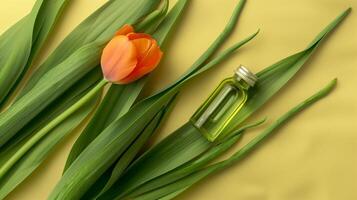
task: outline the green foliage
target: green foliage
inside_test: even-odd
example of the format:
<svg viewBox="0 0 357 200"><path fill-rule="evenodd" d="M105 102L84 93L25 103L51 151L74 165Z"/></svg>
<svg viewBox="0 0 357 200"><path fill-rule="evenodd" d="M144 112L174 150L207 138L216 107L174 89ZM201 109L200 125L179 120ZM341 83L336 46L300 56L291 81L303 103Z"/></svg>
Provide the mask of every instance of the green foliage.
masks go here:
<svg viewBox="0 0 357 200"><path fill-rule="evenodd" d="M11 106L0 114L0 160L1 164L8 162L26 143L48 124L66 111L81 98L103 78L99 65L99 57L103 46L124 23L133 24L145 17L159 4L161 0L116 0L108 2L89 17L70 33L44 63L40 65ZM15 25L0 38L0 50L21 42L26 43L27 46L21 46L11 47L19 54L18 58L28 58L26 67L20 66L24 69L17 74L24 73L44 41L63 6L65 1L44 1L38 0L31 13ZM81 108L81 112L73 114L60 124L47 133L47 135L34 145L11 169L6 175L0 178L0 197L5 197L10 192L37 168L60 141L81 123L94 108L98 99L94 99ZM30 34L29 31L33 31L32 36L20 37L18 29L23 26L29 28L33 25L33 30L25 30L22 34ZM4 53L0 53L1 61L12 60ZM22 76L17 75L10 80L14 83L19 82ZM0 85L8 91L17 85L10 86ZM29 22L30 18L35 20L34 25ZM10 41L17 41L12 45ZM25 21L28 25L24 26ZM13 64L12 68L17 67Z"/></svg>
<svg viewBox="0 0 357 200"><path fill-rule="evenodd" d="M129 85L110 87L94 116L72 149L66 165L64 175L48 199L117 199L171 199L183 192L195 183L213 173L230 166L248 154L277 129L300 111L328 94L336 83L335 81L318 93L290 111L250 143L227 160L207 166L213 160L222 154L238 141L246 129L259 125L262 121L236 129L246 119L261 107L295 75L319 46L323 39L346 17L350 10L346 11L321 32L307 48L272 65L259 73L259 81L255 88L250 91L250 100L225 131L219 143L210 143L188 122L156 146L137 158L139 152L159 126L181 88L191 80L225 60L237 50L256 36L258 32L218 54L216 52L231 33L245 4L245 0L241 0L235 9L231 18L223 32L185 74L176 81L161 91L135 104L148 78L146 77ZM93 110L99 99L99 95L94 95L89 102L73 113L72 106L83 98L102 78L99 63L100 54L105 43L110 40L116 31L125 24L133 24L137 30L150 33L163 45L168 35L183 12L188 0L179 0L175 7L168 13L168 0L113 0L108 2L95 12L70 33L44 63L39 66L9 108L0 113L0 199L3 199L39 166L61 140L79 125ZM8 30L0 38L0 108L7 103L40 50L68 0L51 1L37 0L31 12ZM61 123L47 130L46 127L62 116L67 116Z"/></svg>
<svg viewBox="0 0 357 200"><path fill-rule="evenodd" d="M94 105L98 99L93 99L80 109L75 112L71 117L62 122L61 126L54 128L48 136L45 136L20 159L16 163L0 180L0 199L3 199L13 190L38 167L48 156L52 152L54 148L61 140L75 129L78 125L78 121L80 122L84 120L92 110ZM16 140L9 145L2 149L0 155L0 166L3 166L3 163L7 162L31 137L31 135L26 137L20 138Z"/></svg>

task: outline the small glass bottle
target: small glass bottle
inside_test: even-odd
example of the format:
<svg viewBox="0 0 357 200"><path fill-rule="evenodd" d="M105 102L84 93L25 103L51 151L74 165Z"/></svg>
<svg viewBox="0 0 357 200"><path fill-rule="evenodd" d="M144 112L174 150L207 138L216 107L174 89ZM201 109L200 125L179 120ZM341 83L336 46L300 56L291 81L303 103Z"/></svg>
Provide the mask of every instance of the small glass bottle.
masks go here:
<svg viewBox="0 0 357 200"><path fill-rule="evenodd" d="M196 112L190 119L191 123L211 142L215 141L220 135L222 131L229 123L235 115L236 115L246 102L248 98L248 88L253 87L258 79L257 76L245 67L241 66L235 70L235 75L222 81L218 87L211 95L208 99Z"/></svg>

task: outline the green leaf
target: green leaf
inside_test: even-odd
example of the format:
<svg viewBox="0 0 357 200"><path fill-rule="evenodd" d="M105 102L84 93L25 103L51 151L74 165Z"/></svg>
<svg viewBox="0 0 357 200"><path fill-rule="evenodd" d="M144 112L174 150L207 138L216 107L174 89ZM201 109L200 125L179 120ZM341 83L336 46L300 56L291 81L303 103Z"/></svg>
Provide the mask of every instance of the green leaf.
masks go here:
<svg viewBox="0 0 357 200"><path fill-rule="evenodd" d="M66 119L60 126L55 128L46 136L41 140L33 147L7 172L5 176L0 179L0 199L3 199L14 189L38 167L48 156L53 150L55 146L78 125L78 121L83 121L93 109L93 105L98 101L98 97L89 102L84 106L73 114L71 117ZM21 148L24 143L26 138L18 141L12 145L7 149L8 151L1 152L0 156L1 160L1 163L9 159L4 160L4 158L9 158L17 149ZM8 153L12 153L9 156Z"/></svg>
<svg viewBox="0 0 357 200"><path fill-rule="evenodd" d="M198 71L202 66L207 64L208 59L211 58L231 34L236 26L237 22L246 2L246 0L240 0L236 7L235 8L231 17L227 24L222 32L201 57L195 62L191 68L191 70L186 74L191 74L194 72Z"/></svg>
<svg viewBox="0 0 357 200"><path fill-rule="evenodd" d="M176 96L175 96L162 111L159 112L138 137L130 146L126 151L110 169L105 173L101 177L88 191L82 198L85 199L93 199L99 194L104 192L112 186L115 182L121 176L124 171L132 162L139 152L147 142L150 137L154 134L156 130L159 126L168 112L172 107L174 100Z"/></svg>
<svg viewBox="0 0 357 200"><path fill-rule="evenodd" d="M40 130L35 133L31 138L29 138L27 142L15 153L13 155L9 160L0 167L0 179L14 166L19 159L20 159L34 146L43 138L55 128L64 121L68 118L72 116L75 112L85 105L88 101L92 100L94 97L98 97L98 94L100 94L107 81L104 80L100 82L91 90L83 97L77 102L64 112L58 116Z"/></svg>
<svg viewBox="0 0 357 200"><path fill-rule="evenodd" d="M196 61L185 74L184 74L176 81L169 86L164 89L155 95L159 96L176 87L176 86L180 87L179 85L183 84L188 81L195 76L200 74L198 72L200 70L202 71L200 73L212 67L231 55L232 53L251 40L258 34L256 33L242 41L234 45L223 53L222 53L214 59L210 61L210 59L218 50L226 40L230 36L233 31L236 24L237 24L238 18L245 4L246 0L241 0L237 5L230 19L221 34L217 38L209 47ZM207 69L202 70L203 66Z"/></svg>
<svg viewBox="0 0 357 200"><path fill-rule="evenodd" d="M135 89L143 85L141 80L136 83L130 84L125 86L123 85L112 85L109 90L106 94L95 114L74 144L69 155L65 166L64 170L65 172L68 168L78 156L109 124L126 113L130 108L135 101L141 90ZM140 84L140 86L137 85Z"/></svg>
<svg viewBox="0 0 357 200"><path fill-rule="evenodd" d="M112 85L109 90L106 94L104 99L99 108L96 112L94 116L85 129L81 134L72 148L66 163L65 171L71 164L86 147L111 123L115 120L123 116L131 107L137 99L147 81L147 76L131 84L127 85ZM157 30L155 31L154 36L158 41L161 45L167 37L168 33L172 30L173 26L179 18L188 0L180 0L170 12L166 17ZM165 4L163 10L159 9L160 14L167 11ZM145 25L145 27L150 29L149 25Z"/></svg>
<svg viewBox="0 0 357 200"><path fill-rule="evenodd" d="M4 178L0 178L0 196L5 196L33 172L43 161L61 140L83 121L83 120L94 107L94 102L88 104L79 111L80 114L75 114L66 119L63 123L59 125L37 144L32 148L38 153L31 153L32 149L17 162ZM78 101L83 95L87 93L88 87L91 85L79 84L76 90L70 91L64 94L66 98L61 100L60 102L55 102L45 109L45 111L35 118L36 123L30 123L21 130L16 137L12 138L7 144L0 149L0 166L7 162L20 148L50 121L57 117L64 110L71 105L73 101ZM92 74L93 78L91 78L96 80L96 74Z"/></svg>
<svg viewBox="0 0 357 200"><path fill-rule="evenodd" d="M159 8L150 14L143 20L137 24L135 26L135 30L138 32L143 32L151 34L155 32L158 27L165 18L169 8L169 0L163 0Z"/></svg>
<svg viewBox="0 0 357 200"><path fill-rule="evenodd" d="M48 124L48 121L52 121L56 116L62 113L63 109L69 107L72 101L78 101L82 96L84 94L88 92L88 85L81 84L76 88L75 92L68 92L64 95L67 99L60 99L63 100L59 102L55 102L49 106L46 110L34 119L38 123L30 123L21 130L16 137L12 138L9 142L0 149L0 165L7 161L18 148L19 147L30 138L32 137L32 135L42 128L44 125ZM96 79L95 75L92 79ZM77 93L78 90L81 93Z"/></svg>
<svg viewBox="0 0 357 200"><path fill-rule="evenodd" d="M152 118L144 117L144 120L136 121L134 126L125 122L125 120L120 120L116 121L107 127L79 156L66 171L50 196L49 199L79 199L95 181L125 152L130 145L145 128L147 124L149 124ZM121 133L125 131L125 135Z"/></svg>
<svg viewBox="0 0 357 200"><path fill-rule="evenodd" d="M248 129L253 128L262 124L266 120L262 120L255 123L249 124L241 128L236 131L234 136L219 144L212 144L209 149L208 149L195 159L189 162L182 165L176 169L162 175L152 180L137 187L130 192L129 198L135 199L135 197L139 196L145 193L167 185L187 176L188 175L206 165L213 160L224 153L232 147L241 138L243 133ZM172 155L168 154L161 155L167 157L175 157L176 154L180 154L180 149L176 152L172 152ZM160 160L151 159L150 160L151 163L156 163ZM177 144L173 141L170 146L179 145L186 145L184 144ZM130 174L131 167L126 174ZM156 146L155 149L160 149L160 146ZM150 152L156 152L153 148ZM144 158L140 158L141 161Z"/></svg>
<svg viewBox="0 0 357 200"><path fill-rule="evenodd" d="M0 102L0 106L6 102L11 94L15 89L17 83L21 81L22 77L30 66L34 58L38 53L48 36L67 2L67 0L49 1L37 0L31 12L10 28L0 37Z"/></svg>
<svg viewBox="0 0 357 200"><path fill-rule="evenodd" d="M274 123L265 130L259 135L233 155L229 159L217 163L196 171L179 180L166 185L163 187L148 192L139 196L133 198L131 197L129 198L125 197L122 199L149 200L153 200L161 198L171 194L171 195L176 196L180 193L192 186L196 183L210 175L231 166L237 162L241 160L255 149L264 141L270 136L277 131L280 127L286 123L299 113L310 106L323 98L328 95L332 91L336 84L336 80L333 80L324 88L292 109L282 116Z"/></svg>
<svg viewBox="0 0 357 200"><path fill-rule="evenodd" d="M184 189L181 189L177 191L171 193L163 197L159 198L159 200L169 200L173 199L185 191L187 188L182 188Z"/></svg>
<svg viewBox="0 0 357 200"><path fill-rule="evenodd" d="M90 72L97 64L101 50L101 44L93 43L83 47L59 65L54 68L44 75L32 90L31 90L24 96L16 102L4 112L0 114L0 147L4 145L8 141L20 130L57 98L61 95L77 81L79 80L82 75Z"/></svg>
<svg viewBox="0 0 357 200"><path fill-rule="evenodd" d="M183 126L185 129L181 130L179 129L162 142L157 145L157 147L147 152L132 165L114 187L105 195L103 195L103 199L108 198L113 198L119 195L124 195L139 186L158 177L163 174L167 173L172 170L176 169L185 163L200 155L207 150L210 146L209 144L200 146L196 144L203 144L208 141L198 133L189 123ZM328 33L332 31L344 18L348 14L349 10L347 10L327 27L315 40L317 43L303 51L287 58L271 66L259 73L259 81L257 86L251 92L249 101L246 107L244 107L238 122L231 123L231 128L233 129L245 119L247 114L251 114L260 106L271 98L281 87L287 83L290 78L294 76L311 55ZM180 149L176 150L178 146L183 145L185 149L190 149L190 151L181 151ZM174 156L168 157L164 156L166 152L171 152ZM165 162L166 159L170 159L170 163ZM257 105L253 110L251 105ZM187 142L185 141L194 141L194 143ZM183 158L188 158L185 160L181 159ZM229 132L231 135L232 131Z"/></svg>

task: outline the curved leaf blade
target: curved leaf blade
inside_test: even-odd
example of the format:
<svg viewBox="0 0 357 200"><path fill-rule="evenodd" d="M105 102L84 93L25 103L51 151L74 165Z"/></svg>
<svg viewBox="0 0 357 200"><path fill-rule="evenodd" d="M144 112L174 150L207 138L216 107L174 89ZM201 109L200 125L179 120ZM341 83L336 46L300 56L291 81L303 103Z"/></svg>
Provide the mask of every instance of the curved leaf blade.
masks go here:
<svg viewBox="0 0 357 200"><path fill-rule="evenodd" d="M61 125L55 128L46 136L26 153L11 169L0 181L0 199L3 199L12 191L24 180L35 170L37 169L53 150L56 145L66 136L74 130L78 125L78 121L83 121L93 109L93 107L96 103L99 98L95 98L80 109L70 117L65 120ZM20 148L23 145L21 144L15 146L16 149Z"/></svg>
<svg viewBox="0 0 357 200"><path fill-rule="evenodd" d="M0 105L4 104L12 94L22 77L30 66L33 60L43 45L66 4L67 4L68 0L50 1L37 0L31 12L12 27L0 37L0 101Z"/></svg>

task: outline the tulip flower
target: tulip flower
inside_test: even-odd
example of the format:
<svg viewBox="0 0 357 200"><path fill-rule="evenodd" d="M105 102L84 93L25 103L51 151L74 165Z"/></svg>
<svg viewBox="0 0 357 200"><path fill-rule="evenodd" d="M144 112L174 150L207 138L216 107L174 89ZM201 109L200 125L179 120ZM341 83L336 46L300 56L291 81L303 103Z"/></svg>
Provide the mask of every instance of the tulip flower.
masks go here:
<svg viewBox="0 0 357 200"><path fill-rule="evenodd" d="M109 82L117 84L127 84L137 80L154 70L161 60L163 54L156 40L149 35L144 33L135 33L133 27L129 25L125 25L119 30L115 36L107 45L104 49L101 60L101 65L104 77Z"/></svg>

